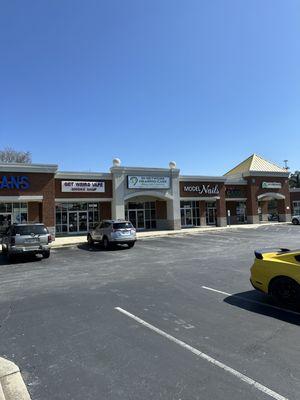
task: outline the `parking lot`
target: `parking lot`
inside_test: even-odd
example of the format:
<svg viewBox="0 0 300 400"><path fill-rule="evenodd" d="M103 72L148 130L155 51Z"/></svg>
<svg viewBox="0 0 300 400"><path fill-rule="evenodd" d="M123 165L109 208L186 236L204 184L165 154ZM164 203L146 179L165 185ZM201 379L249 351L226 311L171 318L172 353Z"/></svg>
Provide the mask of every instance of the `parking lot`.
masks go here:
<svg viewBox="0 0 300 400"><path fill-rule="evenodd" d="M274 224L253 229L232 229L169 237L140 240L133 249L113 249L105 252L98 246L91 248L85 245L54 250L48 260L28 260L9 265L4 257L0 256L0 355L6 357L19 365L33 400L160 399L169 400L216 399L248 400L257 399L298 399L300 391L299 340L300 313L278 308L268 297L253 290L249 282L249 269L253 260L253 249L265 247L300 247L300 230L298 226Z"/></svg>

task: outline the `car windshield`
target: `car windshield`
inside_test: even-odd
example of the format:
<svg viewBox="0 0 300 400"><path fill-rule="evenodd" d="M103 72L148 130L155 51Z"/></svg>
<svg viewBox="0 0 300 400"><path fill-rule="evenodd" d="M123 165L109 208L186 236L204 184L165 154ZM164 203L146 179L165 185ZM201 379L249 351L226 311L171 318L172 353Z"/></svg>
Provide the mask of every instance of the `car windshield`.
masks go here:
<svg viewBox="0 0 300 400"><path fill-rule="evenodd" d="M113 225L113 229L124 229L133 228L132 224L130 223L132 222L121 222L119 223L114 223Z"/></svg>
<svg viewBox="0 0 300 400"><path fill-rule="evenodd" d="M16 234L20 235L43 234L47 234L48 232L47 228L43 225L23 225L19 226L15 226L13 229L13 234L16 235Z"/></svg>

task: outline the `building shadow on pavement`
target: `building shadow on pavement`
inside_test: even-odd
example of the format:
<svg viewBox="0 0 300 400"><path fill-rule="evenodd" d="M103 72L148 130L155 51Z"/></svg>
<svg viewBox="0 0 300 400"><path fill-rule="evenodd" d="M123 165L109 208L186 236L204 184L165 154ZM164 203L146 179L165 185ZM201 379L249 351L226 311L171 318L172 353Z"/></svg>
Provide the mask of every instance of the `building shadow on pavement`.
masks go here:
<svg viewBox="0 0 300 400"><path fill-rule="evenodd" d="M116 251L129 250L127 246L128 245L116 245L112 246L108 249L104 249L102 245L97 243L92 246L91 246L87 243L82 243L84 244L79 244L77 247L78 249L90 252L107 252Z"/></svg>
<svg viewBox="0 0 300 400"><path fill-rule="evenodd" d="M300 311L296 309L288 308L283 308L274 302L270 296L262 294L255 290L250 290L248 291L234 294L225 298L223 301L228 304L258 314L267 316L273 318L296 325L300 325Z"/></svg>
<svg viewBox="0 0 300 400"><path fill-rule="evenodd" d="M12 265L16 264L21 263L38 262L42 260L42 257L40 256L34 255L30 255L28 254L16 256L16 257L13 261L9 261L6 255L0 253L0 266L5 266Z"/></svg>

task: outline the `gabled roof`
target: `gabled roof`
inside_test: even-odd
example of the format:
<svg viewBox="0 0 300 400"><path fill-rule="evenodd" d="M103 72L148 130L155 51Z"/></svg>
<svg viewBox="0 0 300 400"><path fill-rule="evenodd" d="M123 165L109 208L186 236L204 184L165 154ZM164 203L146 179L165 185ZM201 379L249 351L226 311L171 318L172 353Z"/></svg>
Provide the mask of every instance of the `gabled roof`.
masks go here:
<svg viewBox="0 0 300 400"><path fill-rule="evenodd" d="M287 170L277 165L272 162L266 160L256 154L252 154L252 155L232 169L225 174L225 176L238 175L242 175L246 173L256 172L260 173L264 172L269 173L287 173Z"/></svg>

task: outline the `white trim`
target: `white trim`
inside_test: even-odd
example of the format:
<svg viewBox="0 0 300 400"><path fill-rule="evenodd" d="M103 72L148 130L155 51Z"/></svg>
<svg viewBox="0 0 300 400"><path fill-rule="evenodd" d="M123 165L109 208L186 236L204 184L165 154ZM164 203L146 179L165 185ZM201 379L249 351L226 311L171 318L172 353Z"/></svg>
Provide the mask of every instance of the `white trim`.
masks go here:
<svg viewBox="0 0 300 400"><path fill-rule="evenodd" d="M225 198L225 201L234 201L238 202L247 201L247 198Z"/></svg>
<svg viewBox="0 0 300 400"><path fill-rule="evenodd" d="M29 196L23 195L25 196L0 196L0 202L24 202L33 201L37 201L41 202L43 199L43 195L27 195Z"/></svg>
<svg viewBox="0 0 300 400"><path fill-rule="evenodd" d="M235 185L239 186L241 185L246 186L248 184L246 180L240 180L232 179L228 178L225 182L225 185Z"/></svg>
<svg viewBox="0 0 300 400"><path fill-rule="evenodd" d="M173 200L173 198L171 195L162 193L157 191L149 190L145 190L147 191L141 191L127 194L124 198L123 200L125 201L135 197L149 196L150 197L157 197L161 199L168 200Z"/></svg>
<svg viewBox="0 0 300 400"><path fill-rule="evenodd" d="M8 173L15 172L38 173L54 173L58 170L58 165L54 164L17 164L7 163L3 163L1 164L0 165L0 172L4 172Z"/></svg>
<svg viewBox="0 0 300 400"><path fill-rule="evenodd" d="M243 177L249 177L249 176L253 177L257 176L270 177L281 177L288 178L288 177L290 173L288 172L278 172L264 171L266 172L260 171L250 171L242 173Z"/></svg>
<svg viewBox="0 0 300 400"><path fill-rule="evenodd" d="M173 174L179 174L180 169L161 168L133 167L129 167L123 166L125 167L111 167L110 170L113 173L130 173L131 171L135 173L135 174L139 173L142 175L147 175L153 173L157 174L160 173L164 174L168 173Z"/></svg>
<svg viewBox="0 0 300 400"><path fill-rule="evenodd" d="M105 202L112 201L112 198L55 198L55 202L73 203L86 202Z"/></svg>
<svg viewBox="0 0 300 400"><path fill-rule="evenodd" d="M205 201L210 202L215 201L220 199L220 196L216 196L212 197L180 197L180 201Z"/></svg>
<svg viewBox="0 0 300 400"><path fill-rule="evenodd" d="M300 188L290 188L289 191L292 192L300 192Z"/></svg>
<svg viewBox="0 0 300 400"><path fill-rule="evenodd" d="M112 174L108 173L104 173L100 172L101 173L95 172L82 172L62 171L58 171L55 175L55 179L85 179L90 180L95 179L99 180L100 179L112 179Z"/></svg>
<svg viewBox="0 0 300 400"><path fill-rule="evenodd" d="M225 177L215 176L186 176L182 175L179 177L179 181L198 182L216 182L223 183L227 180L226 179Z"/></svg>
<svg viewBox="0 0 300 400"><path fill-rule="evenodd" d="M274 198L272 199L277 199L281 200L286 198L285 197L283 194L271 192L267 192L269 193L264 193L260 195L257 196L257 199L260 200L266 198L264 197Z"/></svg>

